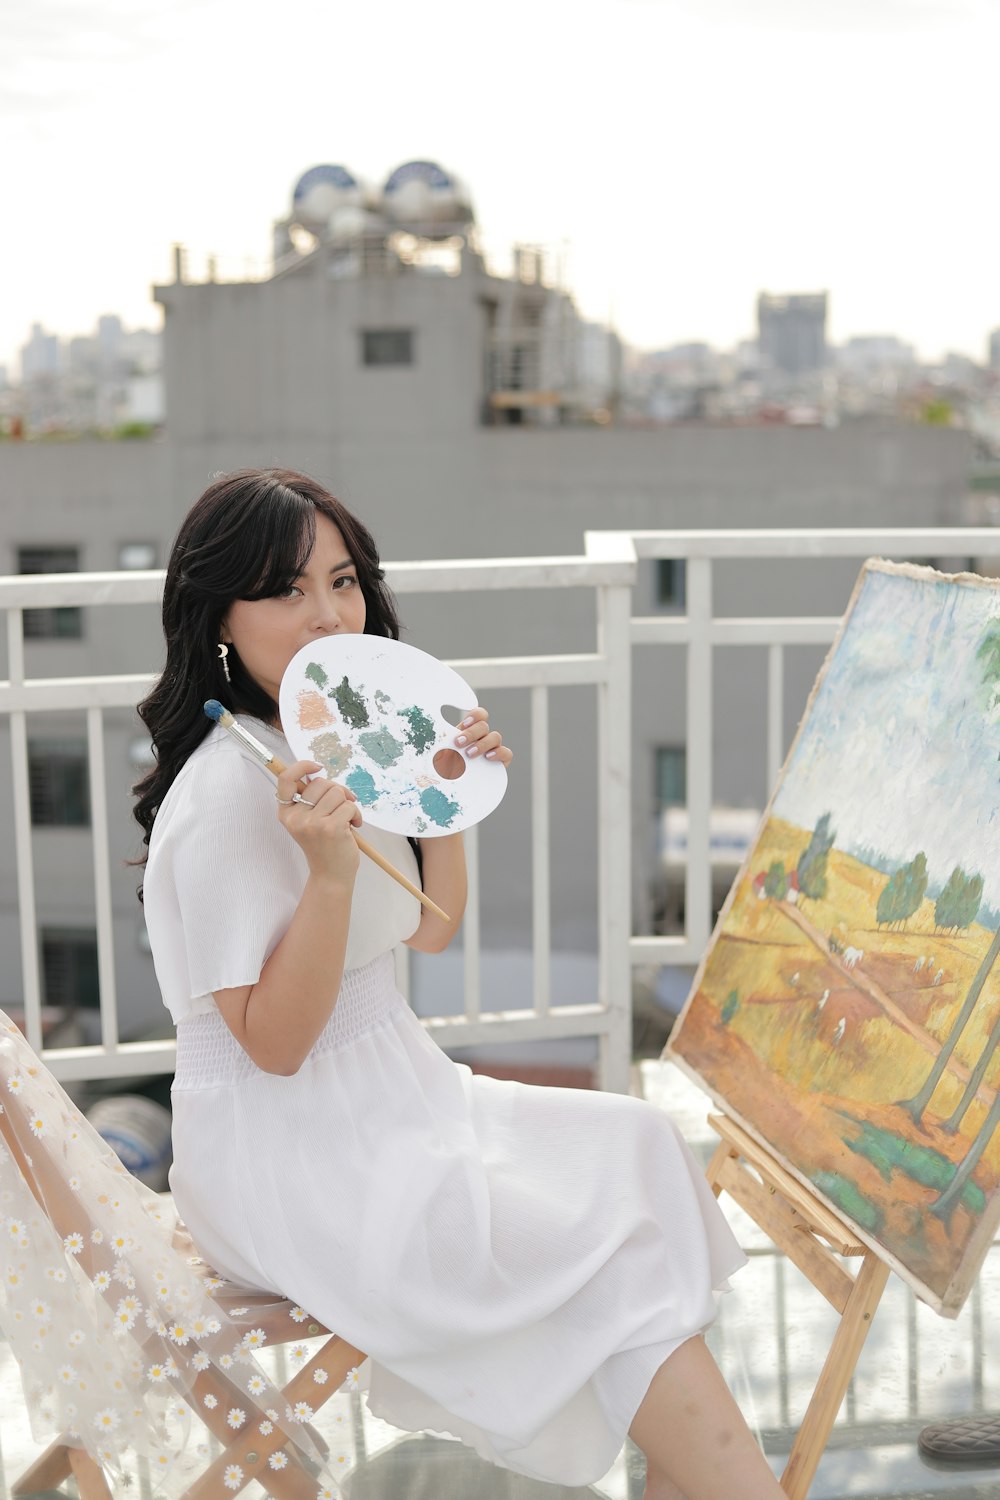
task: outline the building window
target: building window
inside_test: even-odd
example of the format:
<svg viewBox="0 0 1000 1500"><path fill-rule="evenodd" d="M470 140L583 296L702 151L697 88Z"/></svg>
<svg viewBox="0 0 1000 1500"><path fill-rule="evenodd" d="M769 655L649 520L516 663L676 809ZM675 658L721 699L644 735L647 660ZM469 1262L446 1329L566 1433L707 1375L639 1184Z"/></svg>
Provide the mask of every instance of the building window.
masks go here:
<svg viewBox="0 0 1000 1500"><path fill-rule="evenodd" d="M99 985L96 929L88 928L50 928L41 931L44 1004L71 1010L80 1008L99 1009Z"/></svg>
<svg viewBox="0 0 1000 1500"><path fill-rule="evenodd" d="M660 605L682 608L686 607L686 567L684 559L662 559L657 561L656 567L657 573L656 579L657 601Z"/></svg>
<svg viewBox="0 0 1000 1500"><path fill-rule="evenodd" d="M157 549L155 543L147 542L123 543L119 548L118 559L118 566L120 570L151 570L156 568Z"/></svg>
<svg viewBox="0 0 1000 1500"><path fill-rule="evenodd" d="M686 749L682 746L657 747L655 769L657 807L662 810L667 807L685 805L687 800L686 775Z"/></svg>
<svg viewBox="0 0 1000 1500"><path fill-rule="evenodd" d="M364 366L408 366L414 363L413 350L414 342L413 331L409 329L376 329L362 331L362 356Z"/></svg>
<svg viewBox="0 0 1000 1500"><path fill-rule="evenodd" d="M31 639L78 639L82 637L82 609L74 606L57 606L48 608L28 609L23 612L24 636ZM18 548L18 572L23 575L75 572L79 570L79 550L74 547L54 547L33 546Z"/></svg>
<svg viewBox="0 0 1000 1500"><path fill-rule="evenodd" d="M87 750L85 741L74 739L39 739L29 741L28 749L31 820L34 826L89 826L90 820Z"/></svg>

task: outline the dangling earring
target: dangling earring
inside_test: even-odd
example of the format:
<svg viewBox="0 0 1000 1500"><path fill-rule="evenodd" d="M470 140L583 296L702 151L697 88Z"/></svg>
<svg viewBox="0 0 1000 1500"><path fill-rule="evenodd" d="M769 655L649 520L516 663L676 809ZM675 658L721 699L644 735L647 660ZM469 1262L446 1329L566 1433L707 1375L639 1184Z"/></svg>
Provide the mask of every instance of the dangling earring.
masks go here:
<svg viewBox="0 0 1000 1500"><path fill-rule="evenodd" d="M222 667L227 683L232 682L227 660L229 647L226 643L220 641L218 645L219 654L221 661Z"/></svg>

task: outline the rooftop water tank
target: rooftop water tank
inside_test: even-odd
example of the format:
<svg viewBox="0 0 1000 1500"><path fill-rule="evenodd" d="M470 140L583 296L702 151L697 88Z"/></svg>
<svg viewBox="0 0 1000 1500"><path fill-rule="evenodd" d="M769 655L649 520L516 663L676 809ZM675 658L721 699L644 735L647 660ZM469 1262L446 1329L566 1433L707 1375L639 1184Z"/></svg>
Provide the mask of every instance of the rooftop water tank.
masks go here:
<svg viewBox="0 0 1000 1500"><path fill-rule="evenodd" d="M291 219L309 231L316 232L326 227L333 216L347 208L357 208L363 205L363 189L353 175L342 165L324 164L312 167L302 175L296 184L293 193Z"/></svg>
<svg viewBox="0 0 1000 1500"><path fill-rule="evenodd" d="M417 160L404 163L391 173L383 188L383 203L386 214L398 227L413 228L424 234L433 234L436 228L445 234L453 232L456 225L468 222L472 215L467 193L457 179L444 171L437 163Z"/></svg>

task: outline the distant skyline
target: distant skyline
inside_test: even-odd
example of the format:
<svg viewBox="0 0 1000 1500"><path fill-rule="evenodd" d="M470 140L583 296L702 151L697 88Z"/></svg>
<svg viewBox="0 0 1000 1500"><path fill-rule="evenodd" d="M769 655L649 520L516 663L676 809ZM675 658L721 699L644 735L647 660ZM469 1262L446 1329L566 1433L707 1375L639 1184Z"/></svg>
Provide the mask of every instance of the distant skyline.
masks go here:
<svg viewBox="0 0 1000 1500"><path fill-rule="evenodd" d="M431 10L388 0L375 9L296 0L281 10L250 0L8 0L0 12L0 115L5 137L0 361L12 370L34 320L65 337L90 331L100 313L117 312L128 327L160 325L149 286L171 278L171 246L178 241L227 265L268 259L272 221L287 214L294 181L316 162L337 161L376 183L406 158L431 156L466 182L487 247L501 254L515 242L568 243L567 283L585 317L612 323L627 343L645 349L699 340L724 349L754 335L757 293L829 290L831 342L863 334L895 333L931 361L953 350L984 361L989 331L1000 326L1000 278L996 273L994 74L1000 39L1000 8L990 0L755 0L531 0L509 0L503 8L442 0Z"/></svg>

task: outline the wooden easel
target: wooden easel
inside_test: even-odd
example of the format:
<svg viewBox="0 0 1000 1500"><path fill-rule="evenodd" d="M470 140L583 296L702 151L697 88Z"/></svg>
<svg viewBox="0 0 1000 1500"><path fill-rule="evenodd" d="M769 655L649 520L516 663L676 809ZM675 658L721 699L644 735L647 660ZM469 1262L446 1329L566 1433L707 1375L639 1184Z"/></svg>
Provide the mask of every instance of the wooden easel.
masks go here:
<svg viewBox="0 0 1000 1500"><path fill-rule="evenodd" d="M780 1485L790 1500L805 1500L888 1279L889 1267L855 1237L849 1227L778 1163L764 1147L728 1117L711 1114L708 1121L721 1139L707 1168L707 1179L717 1197L725 1190L801 1271L842 1317L783 1472ZM860 1257L860 1265L853 1277L838 1257Z"/></svg>

